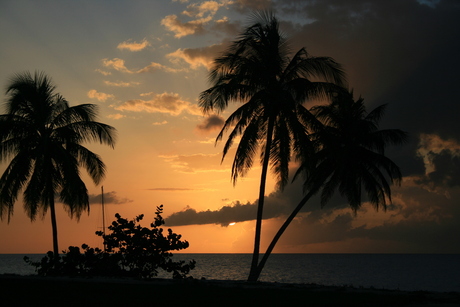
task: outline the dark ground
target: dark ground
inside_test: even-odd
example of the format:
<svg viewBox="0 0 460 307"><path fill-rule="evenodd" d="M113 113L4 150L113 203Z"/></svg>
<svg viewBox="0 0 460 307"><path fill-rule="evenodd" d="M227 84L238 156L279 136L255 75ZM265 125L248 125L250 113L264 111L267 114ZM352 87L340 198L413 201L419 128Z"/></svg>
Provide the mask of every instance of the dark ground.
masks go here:
<svg viewBox="0 0 460 307"><path fill-rule="evenodd" d="M267 283L253 283L226 281L176 280L157 279L146 281L128 279L68 278L47 278L31 276L0 275L0 306L220 306L231 306L235 307L248 306L402 306L460 306L460 293L412 292L389 290L365 289L311 285Z"/></svg>

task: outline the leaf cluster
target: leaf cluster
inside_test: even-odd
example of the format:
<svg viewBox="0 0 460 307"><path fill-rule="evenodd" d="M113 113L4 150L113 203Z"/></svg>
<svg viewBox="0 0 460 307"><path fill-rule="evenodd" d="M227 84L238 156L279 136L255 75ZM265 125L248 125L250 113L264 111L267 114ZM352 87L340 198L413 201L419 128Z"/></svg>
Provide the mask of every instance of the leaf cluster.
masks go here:
<svg viewBox="0 0 460 307"><path fill-rule="evenodd" d="M161 215L163 209L162 205L157 207L156 216L150 226L151 228L141 226L139 222L144 218L142 214L131 220L124 219L117 212L116 219L108 228L111 232L106 235L100 231L95 232L104 239L104 250L97 248L92 248L85 244L80 247L70 246L68 251L64 251L64 256L56 256L51 251L39 262L33 262L25 256L25 261L36 268L37 274L43 276L93 276L150 278L157 276L159 268L171 273L174 279L185 278L190 271L195 268L195 261L173 261L171 251L188 248L189 244L187 241L181 241L181 235L175 233L169 228L166 234L163 229L164 220Z"/></svg>

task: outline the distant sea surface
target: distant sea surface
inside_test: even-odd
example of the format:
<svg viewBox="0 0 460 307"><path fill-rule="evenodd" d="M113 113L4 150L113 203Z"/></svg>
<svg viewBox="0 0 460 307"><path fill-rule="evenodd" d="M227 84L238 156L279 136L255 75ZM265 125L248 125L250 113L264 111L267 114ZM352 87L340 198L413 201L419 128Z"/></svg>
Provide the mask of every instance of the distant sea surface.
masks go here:
<svg viewBox="0 0 460 307"><path fill-rule="evenodd" d="M348 286L382 289L414 291L460 292L460 255L456 254L272 254L269 259L259 281L286 283L311 283L323 285ZM173 260L189 260L194 259L197 263L196 268L192 270L190 275L197 279L204 278L210 280L246 280L248 273L252 254L175 254ZM28 275L35 274L34 268L24 262L24 254L0 254L0 274L11 274ZM33 254L28 256L35 261L40 260L44 255ZM161 274L157 277L170 278L170 275Z"/></svg>

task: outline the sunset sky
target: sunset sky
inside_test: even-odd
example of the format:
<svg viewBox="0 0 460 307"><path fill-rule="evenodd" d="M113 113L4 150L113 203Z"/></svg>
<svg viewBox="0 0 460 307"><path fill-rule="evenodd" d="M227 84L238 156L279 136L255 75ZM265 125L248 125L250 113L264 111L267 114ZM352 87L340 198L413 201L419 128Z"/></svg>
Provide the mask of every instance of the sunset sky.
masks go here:
<svg viewBox="0 0 460 307"><path fill-rule="evenodd" d="M274 252L331 253L460 253L460 2L456 0L389 0L383 1L343 0L225 0L207 1L185 0L106 1L80 0L0 0L0 71L1 101L5 101L5 86L16 73L43 71L53 79L58 91L72 104L96 103L100 110L99 120L118 129L118 139L115 149L97 144L87 145L102 157L107 166L107 176L103 182L108 223L117 212L127 219L145 213L145 226L153 219L156 206L163 204L166 224L191 244L186 253L251 253L254 238L255 210L261 168L256 164L246 177L239 179L234 187L230 180L233 150L221 164L223 143L214 144L219 128L237 104L221 114L203 115L198 106L198 94L210 86L207 75L215 57L219 55L248 23L253 10L271 9L280 20L282 32L288 36L294 52L304 46L312 56L330 56L343 65L356 98L362 96L369 110L384 103L389 104L380 128L399 128L409 133L410 141L404 146L388 148L387 154L400 166L404 176L402 186L393 188L393 202L386 212L377 212L366 203L355 217L343 199L336 197L322 210L317 199L312 199L280 240ZM0 221L0 253L43 253L52 249L50 214L32 223L25 215L20 197L10 222ZM101 187L94 184L83 174L92 200L90 215L83 214L80 221L70 219L58 203L58 225L60 249L73 245L101 246L101 239L93 234L102 227L100 198ZM282 192L275 190L274 179L270 177L267 188L267 202L263 227L262 251L302 195L300 182L290 185Z"/></svg>

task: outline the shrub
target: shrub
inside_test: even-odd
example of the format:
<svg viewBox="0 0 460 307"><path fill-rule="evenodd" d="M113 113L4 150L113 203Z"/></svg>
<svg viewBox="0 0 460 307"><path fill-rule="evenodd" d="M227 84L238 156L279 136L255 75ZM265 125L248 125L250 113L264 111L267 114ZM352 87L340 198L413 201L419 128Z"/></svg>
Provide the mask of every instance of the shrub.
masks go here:
<svg viewBox="0 0 460 307"><path fill-rule="evenodd" d="M104 250L97 248L92 248L85 244L82 245L82 251L77 246L70 246L68 250L63 252L63 256L55 255L50 250L45 257L38 262L32 262L28 257L24 257L25 261L35 267L38 275L45 276L94 276L151 278L157 276L159 268L172 273L173 278L184 278L195 266L195 261L173 261L171 251L186 249L190 244L186 241L181 241L181 235L173 233L169 228L166 235L161 227L165 223L161 215L164 205L157 207L156 216L150 226L152 228L142 227L139 223L143 218L143 214L129 221L123 218L117 213L116 218L108 228L110 233L106 235L97 230L96 234L104 239Z"/></svg>

